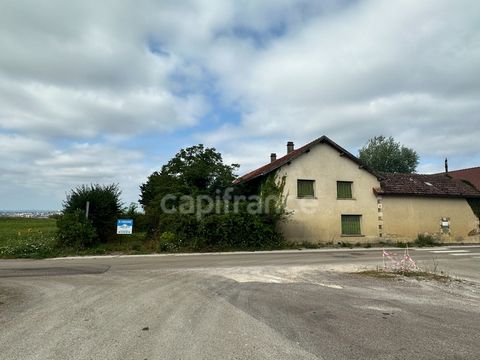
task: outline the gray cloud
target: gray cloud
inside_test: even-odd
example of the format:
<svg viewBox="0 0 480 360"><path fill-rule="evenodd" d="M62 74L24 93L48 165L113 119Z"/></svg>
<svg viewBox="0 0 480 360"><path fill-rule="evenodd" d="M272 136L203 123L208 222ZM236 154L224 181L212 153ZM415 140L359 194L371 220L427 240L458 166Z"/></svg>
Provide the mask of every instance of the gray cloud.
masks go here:
<svg viewBox="0 0 480 360"><path fill-rule="evenodd" d="M478 23L480 4L469 0L454 4L447 1L401 1L395 2L363 1L325 18L321 17L314 18L261 49L242 48L237 44L229 45L241 54L229 57L221 70L220 88L244 108L242 121L238 126L219 128L216 133L204 135L213 143L224 144L233 153L237 141L244 141L254 134L270 143L274 138L281 144L289 138L301 143L326 134L353 150L364 144L369 137L380 134L391 135L418 150L423 157L440 156L461 156L470 158L472 166L480 159L479 149L475 139L480 138L479 113L480 77L474 75L480 71L480 33ZM243 148L237 148L239 161L243 155ZM213 66L211 71L220 71Z"/></svg>
<svg viewBox="0 0 480 360"><path fill-rule="evenodd" d="M480 158L478 145L480 102L480 33L479 29L480 5L477 1L340 1L276 0L239 2L222 0L196 1L96 1L68 2L57 0L37 2L5 0L0 13L0 184L0 196L12 205L14 189L33 199L63 198L66 188L82 182L122 182L130 200L136 199L138 187L152 167L145 153L124 148L125 141L132 138L141 141L141 134L170 133L197 125L209 110L220 118L216 128L196 131L192 139L220 148L227 160L240 163L245 171L267 161L270 152L284 153L287 139L300 144L325 134L355 152L369 137L380 134L390 135L418 150L424 160L421 171L437 171L436 158L450 156L463 166L476 165ZM225 124L210 101L211 93L222 106L239 113L240 122Z"/></svg>

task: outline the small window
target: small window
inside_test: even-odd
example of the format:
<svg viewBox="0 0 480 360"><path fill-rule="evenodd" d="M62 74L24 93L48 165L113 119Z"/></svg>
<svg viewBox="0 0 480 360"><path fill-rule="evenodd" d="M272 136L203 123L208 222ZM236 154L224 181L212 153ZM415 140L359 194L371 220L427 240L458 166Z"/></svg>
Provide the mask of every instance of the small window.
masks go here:
<svg viewBox="0 0 480 360"><path fill-rule="evenodd" d="M315 194L314 193L314 180L297 180L297 196L300 198L313 198Z"/></svg>
<svg viewBox="0 0 480 360"><path fill-rule="evenodd" d="M352 182L342 181L337 181L337 198L340 199L351 199L353 198L352 193Z"/></svg>
<svg viewBox="0 0 480 360"><path fill-rule="evenodd" d="M341 219L342 235L361 235L361 229L360 225L361 219L361 215L341 215Z"/></svg>

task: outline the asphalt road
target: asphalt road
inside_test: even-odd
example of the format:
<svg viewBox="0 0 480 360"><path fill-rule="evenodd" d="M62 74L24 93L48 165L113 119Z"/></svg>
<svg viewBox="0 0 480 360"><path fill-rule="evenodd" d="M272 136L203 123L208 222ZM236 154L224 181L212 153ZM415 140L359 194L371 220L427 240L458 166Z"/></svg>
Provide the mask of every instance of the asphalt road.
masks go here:
<svg viewBox="0 0 480 360"><path fill-rule="evenodd" d="M352 274L354 270L382 266L381 249L334 250L270 253L140 257L114 257L43 260L0 260L0 359L297 359L478 359L480 349L480 247L461 247L412 250L411 255L422 267L437 268L465 280L442 283L427 281L378 279Z"/></svg>

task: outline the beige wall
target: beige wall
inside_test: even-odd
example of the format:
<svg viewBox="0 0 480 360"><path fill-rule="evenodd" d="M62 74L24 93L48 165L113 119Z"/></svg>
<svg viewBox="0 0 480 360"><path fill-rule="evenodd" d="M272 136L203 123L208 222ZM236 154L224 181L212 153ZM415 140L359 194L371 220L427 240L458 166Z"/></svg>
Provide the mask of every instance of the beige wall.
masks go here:
<svg viewBox="0 0 480 360"><path fill-rule="evenodd" d="M440 224L442 218L450 218L450 236L442 236L443 242L479 242L478 236L468 236L471 232L478 228L478 220L465 199L424 198L418 197L400 197L384 196L382 200L383 212L384 234L386 238L395 239L410 240L416 238L419 233L440 234L441 229Z"/></svg>
<svg viewBox="0 0 480 360"><path fill-rule="evenodd" d="M339 152L325 144L320 144L313 147L310 152L304 154L292 161L290 165L284 165L279 171L278 176L286 175L285 193L287 198L287 209L294 211L290 220L282 226L283 233L288 240L298 242L306 241L311 242L352 242L377 240L378 234L378 219L377 200L372 189L379 186L378 180L370 173L360 168L356 163L345 157L340 156ZM341 214L362 215L361 226L363 237L341 237ZM311 199L297 198L297 179L315 180L315 198ZM353 181L353 200L337 200L336 181Z"/></svg>

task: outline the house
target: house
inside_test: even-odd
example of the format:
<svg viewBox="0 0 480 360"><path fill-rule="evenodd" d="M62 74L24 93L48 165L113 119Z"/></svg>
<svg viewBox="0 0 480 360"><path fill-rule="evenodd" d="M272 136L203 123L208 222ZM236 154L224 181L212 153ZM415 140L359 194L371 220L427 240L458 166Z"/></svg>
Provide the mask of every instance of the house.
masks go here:
<svg viewBox="0 0 480 360"><path fill-rule="evenodd" d="M284 194L287 208L292 214L289 220L282 225L282 231L288 240L296 242L363 242L387 240L412 240L420 233L427 233L442 236L444 241L459 242L479 242L479 220L470 203L476 204L480 203L480 191L462 181L443 175L393 174L376 172L363 165L358 158L325 136L323 136L297 149L292 142L287 142L287 154L277 159L275 154L271 154L271 162L237 179L236 183L258 190L262 182L269 176L274 175L278 179L285 178Z"/></svg>
<svg viewBox="0 0 480 360"><path fill-rule="evenodd" d="M453 178L467 181L477 188L479 191L480 189L480 167L474 167L470 168L462 169L452 171L448 171L448 168L446 168L446 174L451 177Z"/></svg>

